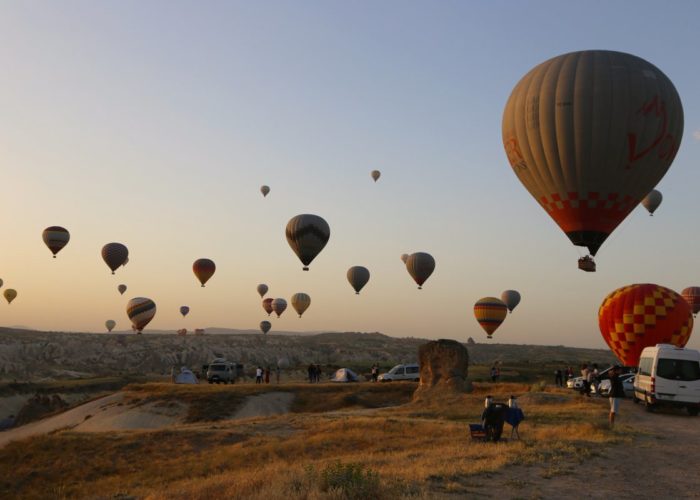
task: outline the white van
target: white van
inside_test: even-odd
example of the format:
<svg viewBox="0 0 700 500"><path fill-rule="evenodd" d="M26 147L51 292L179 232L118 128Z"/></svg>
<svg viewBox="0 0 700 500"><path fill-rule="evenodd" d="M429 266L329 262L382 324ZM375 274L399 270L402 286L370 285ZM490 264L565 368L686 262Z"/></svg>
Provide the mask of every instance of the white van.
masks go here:
<svg viewBox="0 0 700 500"><path fill-rule="evenodd" d="M634 382L634 402L643 401L649 410L658 405L666 405L685 406L690 415L697 415L700 409L700 354L697 350L680 348L670 344L660 344L644 349L640 357L638 372Z"/></svg>
<svg viewBox="0 0 700 500"><path fill-rule="evenodd" d="M406 380L418 382L420 378L419 369L419 364L400 364L393 367L389 372L379 375L378 381L383 382L397 381Z"/></svg>

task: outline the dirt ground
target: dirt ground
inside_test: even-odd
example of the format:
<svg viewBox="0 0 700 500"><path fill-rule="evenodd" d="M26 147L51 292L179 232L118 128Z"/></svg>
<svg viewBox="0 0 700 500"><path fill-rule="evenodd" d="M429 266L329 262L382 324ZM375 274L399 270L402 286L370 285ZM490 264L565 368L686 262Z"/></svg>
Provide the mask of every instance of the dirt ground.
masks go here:
<svg viewBox="0 0 700 500"><path fill-rule="evenodd" d="M663 409L650 414L640 405L636 405L630 400L625 400L621 406L617 424L633 429L639 432L632 443L607 447L597 456L589 457L581 462L573 459L540 466L511 466L495 474L482 475L474 479L468 489L474 498L598 498L635 499L642 498L700 498L700 417L689 417L685 410Z"/></svg>

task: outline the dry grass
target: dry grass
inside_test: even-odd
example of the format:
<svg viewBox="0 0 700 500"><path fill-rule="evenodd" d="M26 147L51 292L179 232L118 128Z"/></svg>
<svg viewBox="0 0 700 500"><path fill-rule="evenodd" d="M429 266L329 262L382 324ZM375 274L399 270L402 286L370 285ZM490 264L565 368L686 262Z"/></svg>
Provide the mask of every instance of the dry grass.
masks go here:
<svg viewBox="0 0 700 500"><path fill-rule="evenodd" d="M389 408L370 409L392 401L405 401L414 384L293 385L206 387L179 387L149 384L129 387L133 397L145 400L174 400L203 407L207 399L239 400L247 395L264 391L290 390L296 393L296 413L268 418L193 424L167 431L90 434L64 432L9 445L0 452L0 497L112 498L119 494L155 499L268 498L393 498L409 496L430 498L438 494L466 494L479 487L481 474L497 471L512 464L547 464L544 475L566 474L569 470L563 463L575 459L584 460L607 444L628 438L624 429L612 433L604 428L606 410L602 402L584 399L563 391L523 396L526 419L519 430L523 440L497 444L470 442L466 423L478 421L486 390L498 400L505 400L510 394L527 395L530 385L519 384L476 385L474 393Z"/></svg>

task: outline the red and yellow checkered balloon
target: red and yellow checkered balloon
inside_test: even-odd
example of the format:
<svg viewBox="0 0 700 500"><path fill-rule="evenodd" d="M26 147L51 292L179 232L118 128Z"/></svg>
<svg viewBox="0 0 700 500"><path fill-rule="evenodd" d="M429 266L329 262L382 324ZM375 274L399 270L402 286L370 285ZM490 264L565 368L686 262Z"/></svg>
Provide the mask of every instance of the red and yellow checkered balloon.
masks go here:
<svg viewBox="0 0 700 500"><path fill-rule="evenodd" d="M665 287L653 284L634 284L617 289L606 297L599 309L599 328L604 339L623 366L637 366L641 352L646 347L662 343L667 343L682 347L688 342L693 326L693 316L689 305L679 294Z"/></svg>

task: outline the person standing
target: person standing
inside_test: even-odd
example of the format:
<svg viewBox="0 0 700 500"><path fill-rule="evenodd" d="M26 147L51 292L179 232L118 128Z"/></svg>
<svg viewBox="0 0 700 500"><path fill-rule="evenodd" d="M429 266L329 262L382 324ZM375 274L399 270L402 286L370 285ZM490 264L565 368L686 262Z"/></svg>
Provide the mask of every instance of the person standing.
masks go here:
<svg viewBox="0 0 700 500"><path fill-rule="evenodd" d="M277 365L275 371L276 379L276 383L279 384L280 382L280 374L281 370L279 366L280 365Z"/></svg>
<svg viewBox="0 0 700 500"><path fill-rule="evenodd" d="M321 380L322 371L321 370L320 364L316 364L315 369L316 378L316 382L320 382Z"/></svg>
<svg viewBox="0 0 700 500"><path fill-rule="evenodd" d="M591 371L586 363L581 366L581 374L582 380L581 391L581 395L585 395L590 397L590 375Z"/></svg>
<svg viewBox="0 0 700 500"><path fill-rule="evenodd" d="M264 371L265 383L268 384L270 383L270 368L268 367L266 367Z"/></svg>
<svg viewBox="0 0 700 500"><path fill-rule="evenodd" d="M313 383L314 381L314 376L315 368L313 364L312 363L308 366L307 370L308 374L309 383Z"/></svg>
<svg viewBox="0 0 700 500"><path fill-rule="evenodd" d="M563 387L563 381L562 370L558 368L555 372L555 385L559 387Z"/></svg>
<svg viewBox="0 0 700 500"><path fill-rule="evenodd" d="M378 368L377 364L375 364L372 366L371 373L372 381L375 382L379 381L378 380Z"/></svg>
<svg viewBox="0 0 700 500"><path fill-rule="evenodd" d="M490 371L490 375L492 382L496 382L496 381L498 374L498 373L497 369L495 365L493 365Z"/></svg>
<svg viewBox="0 0 700 500"><path fill-rule="evenodd" d="M259 365L256 370L256 378L255 383L257 384L261 384L262 382L263 371L261 367Z"/></svg>
<svg viewBox="0 0 700 500"><path fill-rule="evenodd" d="M611 386L609 396L610 405L609 422L610 429L612 429L614 425L616 415L619 411L620 400L625 397L624 388L621 380L620 379L620 365L616 365L611 369L610 378Z"/></svg>

